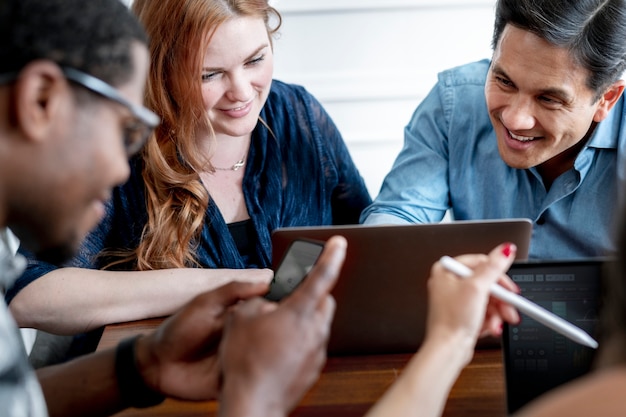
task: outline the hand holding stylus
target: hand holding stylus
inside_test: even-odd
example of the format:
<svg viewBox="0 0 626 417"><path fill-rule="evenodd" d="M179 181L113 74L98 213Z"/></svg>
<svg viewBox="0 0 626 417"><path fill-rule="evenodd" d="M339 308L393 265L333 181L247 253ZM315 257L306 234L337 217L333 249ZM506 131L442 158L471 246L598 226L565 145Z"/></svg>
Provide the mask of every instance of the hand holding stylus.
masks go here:
<svg viewBox="0 0 626 417"><path fill-rule="evenodd" d="M599 343L581 329L577 327L551 312L519 295L509 291L497 284L492 284L490 291L492 296L515 307L521 312L559 333L580 344L596 349ZM471 276L473 272L469 267L448 256L443 256L440 260L443 267L459 276L463 278Z"/></svg>

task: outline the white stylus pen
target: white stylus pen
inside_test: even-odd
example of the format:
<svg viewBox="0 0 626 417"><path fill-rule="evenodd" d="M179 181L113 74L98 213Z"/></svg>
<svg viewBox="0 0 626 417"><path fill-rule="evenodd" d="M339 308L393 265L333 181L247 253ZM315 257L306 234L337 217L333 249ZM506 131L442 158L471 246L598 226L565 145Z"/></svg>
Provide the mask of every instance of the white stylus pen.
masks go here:
<svg viewBox="0 0 626 417"><path fill-rule="evenodd" d="M490 290L492 296L515 307L521 312L559 333L580 344L596 349L599 343L581 329L551 312L519 295L510 291L499 285L494 283ZM469 277L473 273L471 269L465 265L448 256L443 256L440 260L443 267L462 278Z"/></svg>

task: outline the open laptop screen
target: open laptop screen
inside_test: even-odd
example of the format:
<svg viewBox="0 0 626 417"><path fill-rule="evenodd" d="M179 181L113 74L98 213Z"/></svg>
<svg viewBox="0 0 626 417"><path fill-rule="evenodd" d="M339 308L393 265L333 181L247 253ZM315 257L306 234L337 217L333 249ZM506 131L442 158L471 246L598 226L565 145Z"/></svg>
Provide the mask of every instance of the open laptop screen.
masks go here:
<svg viewBox="0 0 626 417"><path fill-rule="evenodd" d="M512 414L528 402L547 391L588 372L594 359L595 350L578 344L548 328L523 314L521 324L514 326L505 326L503 334L503 349L508 413ZM520 286L523 296L572 323L593 336L596 328L600 303L603 266L607 259L595 259L559 261L542 261L515 263L509 271L509 276Z"/></svg>

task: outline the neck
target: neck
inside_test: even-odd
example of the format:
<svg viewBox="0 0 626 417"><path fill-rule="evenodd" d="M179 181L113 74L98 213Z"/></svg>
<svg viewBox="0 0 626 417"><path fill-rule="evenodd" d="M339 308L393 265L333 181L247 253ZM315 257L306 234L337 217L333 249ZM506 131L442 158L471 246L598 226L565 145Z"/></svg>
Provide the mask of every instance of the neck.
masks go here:
<svg viewBox="0 0 626 417"><path fill-rule="evenodd" d="M218 170L238 170L245 164L250 144L250 135L240 137L228 137L216 138L216 145L211 155L210 160L212 167Z"/></svg>

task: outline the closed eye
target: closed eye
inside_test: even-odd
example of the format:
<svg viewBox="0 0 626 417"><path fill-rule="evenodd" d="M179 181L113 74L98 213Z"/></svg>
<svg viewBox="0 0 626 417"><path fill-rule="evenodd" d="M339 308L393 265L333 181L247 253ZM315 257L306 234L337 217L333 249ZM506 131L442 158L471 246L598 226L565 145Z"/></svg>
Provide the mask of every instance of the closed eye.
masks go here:
<svg viewBox="0 0 626 417"><path fill-rule="evenodd" d="M211 81L218 78L221 74L221 72L217 71L213 71L215 72L206 72L202 74L201 78L203 82L206 82Z"/></svg>
<svg viewBox="0 0 626 417"><path fill-rule="evenodd" d="M539 96L538 99L540 101L545 105L550 108L560 108L564 103L562 100L548 96Z"/></svg>
<svg viewBox="0 0 626 417"><path fill-rule="evenodd" d="M511 81L505 78L499 76L495 76L496 82L502 86L508 88L513 88L516 86Z"/></svg>
<svg viewBox="0 0 626 417"><path fill-rule="evenodd" d="M252 66L260 63L265 60L265 55L261 55L257 57L252 59L245 64L248 66Z"/></svg>

